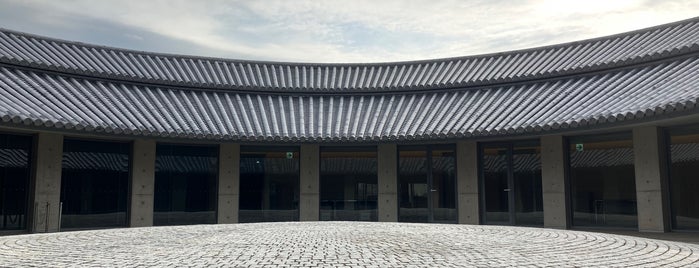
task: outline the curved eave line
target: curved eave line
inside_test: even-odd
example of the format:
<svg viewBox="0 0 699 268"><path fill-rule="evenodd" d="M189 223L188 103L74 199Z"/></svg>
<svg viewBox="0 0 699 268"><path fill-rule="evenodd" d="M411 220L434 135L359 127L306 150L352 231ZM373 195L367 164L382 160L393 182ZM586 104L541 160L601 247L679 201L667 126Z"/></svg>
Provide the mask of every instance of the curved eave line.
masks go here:
<svg viewBox="0 0 699 268"><path fill-rule="evenodd" d="M86 126L78 127L70 122L35 119L20 115L11 115L5 114L0 117L3 126L31 131L44 130L90 135L98 134L105 135L117 135L121 138L128 137L137 138L186 139L213 142L287 143L291 144L300 143L333 143L344 142L367 143L404 142L408 143L419 142L432 142L451 141L459 139L472 139L538 135L542 135L583 130L600 129L645 122L652 120L673 118L698 113L698 99L694 101L687 101L680 104L669 104L652 108L655 112L639 111L592 117L579 119L575 124L563 123L555 123L522 128L485 131L460 132L447 134L435 133L426 133L418 135L370 137L322 137L314 136L292 137L259 136L207 134L197 134L181 132L145 132L127 129L116 129L99 126Z"/></svg>

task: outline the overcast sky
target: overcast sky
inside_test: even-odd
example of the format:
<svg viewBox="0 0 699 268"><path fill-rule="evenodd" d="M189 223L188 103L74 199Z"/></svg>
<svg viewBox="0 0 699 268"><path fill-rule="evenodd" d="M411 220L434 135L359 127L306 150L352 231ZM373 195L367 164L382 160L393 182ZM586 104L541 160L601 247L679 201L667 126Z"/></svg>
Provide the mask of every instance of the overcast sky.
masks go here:
<svg viewBox="0 0 699 268"><path fill-rule="evenodd" d="M365 62L398 61L462 56L533 47L602 36L699 16L699 0L664 1L660 0L547 0L535 1L477 0L377 0L303 1L299 0L239 1L208 0L196 1L162 0L109 1L103 0L0 0L0 27L70 40L139 50L241 59L310 62Z"/></svg>

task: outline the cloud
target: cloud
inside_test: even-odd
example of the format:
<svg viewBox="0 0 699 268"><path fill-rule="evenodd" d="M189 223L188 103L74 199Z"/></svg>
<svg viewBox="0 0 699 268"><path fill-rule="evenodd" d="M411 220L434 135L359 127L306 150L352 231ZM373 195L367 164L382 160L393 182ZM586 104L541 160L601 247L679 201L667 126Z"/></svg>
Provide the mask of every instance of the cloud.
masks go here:
<svg viewBox="0 0 699 268"><path fill-rule="evenodd" d="M582 1L562 0L523 1L479 0L470 1L450 0L316 1L304 0L228 1L220 0L198 1L171 0L131 1L102 1L74 0L70 1L0 0L0 5L7 9L33 9L32 25L68 29L91 26L74 23L78 21L99 21L98 25L118 25L120 38L132 39L121 43L152 45L148 33L189 44L193 49L171 51L177 53L264 60L316 62L361 62L396 61L459 56L524 48L589 38L621 32L692 17L699 8L699 1L665 1L617 0L613 1L597 0ZM153 47L129 47L148 51ZM112 43L109 39L97 43ZM86 42L95 42L88 36ZM2 25L7 23L0 18Z"/></svg>

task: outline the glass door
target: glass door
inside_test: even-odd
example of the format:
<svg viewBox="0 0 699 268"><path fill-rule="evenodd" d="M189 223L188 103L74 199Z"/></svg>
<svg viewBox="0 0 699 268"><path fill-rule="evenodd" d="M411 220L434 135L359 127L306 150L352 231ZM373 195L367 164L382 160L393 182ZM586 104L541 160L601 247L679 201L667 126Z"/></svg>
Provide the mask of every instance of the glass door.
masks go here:
<svg viewBox="0 0 699 268"><path fill-rule="evenodd" d="M456 191L455 152L453 148L445 147L434 147L428 152L431 164L430 170L430 174L428 182L428 188L430 192L430 198L428 199L430 204L430 222L445 223L454 223L457 221L456 202Z"/></svg>
<svg viewBox="0 0 699 268"><path fill-rule="evenodd" d="M537 141L530 142L496 143L481 145L480 154L481 187L484 216L484 223L498 225L517 225L538 226L543 225L543 211L541 181L540 148Z"/></svg>
<svg viewBox="0 0 699 268"><path fill-rule="evenodd" d="M482 159L480 160L484 192L485 216L485 223L489 224L514 225L514 219L512 206L509 201L514 200L511 195L513 192L511 186L510 162L511 156L509 146L493 144L483 146L481 155Z"/></svg>
<svg viewBox="0 0 699 268"><path fill-rule="evenodd" d="M454 150L453 146L433 146L409 146L401 147L399 151L399 222L432 222L453 223L457 222L456 207L456 182Z"/></svg>
<svg viewBox="0 0 699 268"><path fill-rule="evenodd" d="M426 150L418 150L421 148L400 148L399 153L399 221L404 222L429 222L428 199L428 180L427 176L428 172L427 154Z"/></svg>

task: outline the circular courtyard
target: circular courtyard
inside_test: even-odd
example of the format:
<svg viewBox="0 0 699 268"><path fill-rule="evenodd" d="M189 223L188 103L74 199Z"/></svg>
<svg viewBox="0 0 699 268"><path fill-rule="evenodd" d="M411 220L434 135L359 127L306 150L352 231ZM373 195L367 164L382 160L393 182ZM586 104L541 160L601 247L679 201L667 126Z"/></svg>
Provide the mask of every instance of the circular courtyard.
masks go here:
<svg viewBox="0 0 699 268"><path fill-rule="evenodd" d="M174 266L215 267L416 267L588 267L592 266L621 267L637 266L646 267L668 266L673 267L699 266L699 245L608 234L535 228L492 226L392 223L344 222L289 222L285 223L266 223L133 228L22 235L0 237L0 266L21 267L35 267Z"/></svg>

